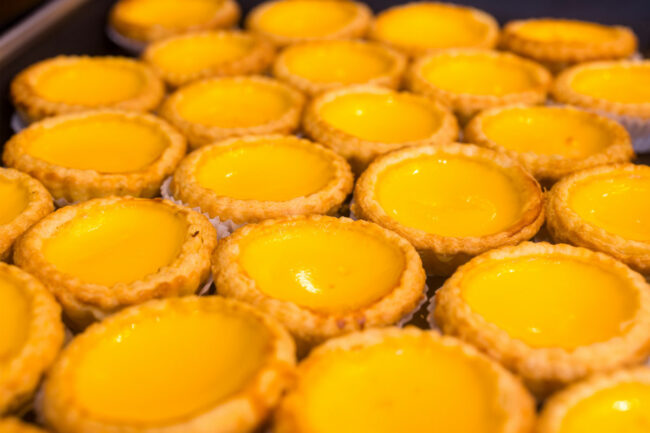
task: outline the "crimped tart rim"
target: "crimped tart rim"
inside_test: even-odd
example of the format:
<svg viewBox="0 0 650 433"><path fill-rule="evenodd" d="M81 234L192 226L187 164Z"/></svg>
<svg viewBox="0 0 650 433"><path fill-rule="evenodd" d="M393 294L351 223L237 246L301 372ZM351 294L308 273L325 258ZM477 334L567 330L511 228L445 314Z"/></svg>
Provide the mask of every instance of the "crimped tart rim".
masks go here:
<svg viewBox="0 0 650 433"><path fill-rule="evenodd" d="M278 135L261 135L232 138L205 146L187 156L181 163L173 176L170 189L174 197L192 206L198 207L212 217L218 217L223 220L231 220L236 223L248 223L290 215L307 214L330 214L338 209L353 188L353 176L345 159L320 144L292 136ZM282 140L313 153L332 164L332 178L323 188L309 195L297 197L284 201L258 200L243 200L220 195L216 192L201 185L196 179L196 168L204 158L210 158L213 153L225 152L232 145L262 143L266 141ZM282 171L282 166L276 169Z"/></svg>
<svg viewBox="0 0 650 433"><path fill-rule="evenodd" d="M295 363L295 346L288 333L276 320L241 302L217 296L203 297L190 297L155 300L129 308L101 322L95 323L68 345L50 371L44 385L42 398L37 409L48 425L70 432L120 431L126 433L155 432L171 433L186 432L224 432L253 430L266 416L279 399L292 377ZM242 389L204 412L188 415L174 422L130 425L93 416L82 408L71 389L72 361L83 352L85 345L91 344L113 327L118 327L170 310L199 309L205 311L216 311L233 312L256 320L269 332L270 342L268 359Z"/></svg>

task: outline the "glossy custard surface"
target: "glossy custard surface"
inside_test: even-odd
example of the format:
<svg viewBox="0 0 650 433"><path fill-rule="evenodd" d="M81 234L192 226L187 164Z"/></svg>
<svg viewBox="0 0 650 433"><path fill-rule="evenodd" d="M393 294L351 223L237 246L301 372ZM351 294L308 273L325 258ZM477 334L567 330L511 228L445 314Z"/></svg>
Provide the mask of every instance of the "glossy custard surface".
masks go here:
<svg viewBox="0 0 650 433"><path fill-rule="evenodd" d="M593 23L567 20L531 20L517 27L516 33L525 38L542 42L566 42L585 43L590 44L598 42L608 42L615 39L618 34L617 30L613 28Z"/></svg>
<svg viewBox="0 0 650 433"><path fill-rule="evenodd" d="M166 28L180 28L207 23L222 6L224 2L221 0L126 0L119 4L120 19L132 24L140 26L162 26Z"/></svg>
<svg viewBox="0 0 650 433"><path fill-rule="evenodd" d="M608 67L586 68L577 72L571 82L571 86L576 92L596 98L614 102L637 104L650 103L650 62L644 62L635 66L625 67L612 66Z"/></svg>
<svg viewBox="0 0 650 433"><path fill-rule="evenodd" d="M5 272L0 271L0 328L2 332L0 340L0 364L14 356L23 346L28 337L29 326L30 322L30 301L21 284Z"/></svg>
<svg viewBox="0 0 650 433"><path fill-rule="evenodd" d="M3 203L0 207L0 225L7 224L12 221L25 210L29 202L29 195L26 187L17 181L15 180L5 178L0 176L0 203Z"/></svg>

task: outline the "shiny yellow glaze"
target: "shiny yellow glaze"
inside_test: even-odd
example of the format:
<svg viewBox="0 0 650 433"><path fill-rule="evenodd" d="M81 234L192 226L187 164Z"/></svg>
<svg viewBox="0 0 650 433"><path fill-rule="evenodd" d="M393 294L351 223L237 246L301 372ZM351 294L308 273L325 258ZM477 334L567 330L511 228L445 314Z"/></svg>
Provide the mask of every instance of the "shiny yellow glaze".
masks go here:
<svg viewBox="0 0 650 433"><path fill-rule="evenodd" d="M427 339L410 337L390 339L372 346L332 352L320 358L302 379L298 390L304 393L301 416L316 431L323 433L347 433L370 432L378 433L415 432L492 433L502 431L506 414L498 406L497 381L494 373L486 368L486 364L470 358L457 347L446 347Z"/></svg>
<svg viewBox="0 0 650 433"><path fill-rule="evenodd" d="M28 336L30 317L30 301L21 284L5 272L0 272L0 329L2 330L0 334L0 366L14 355L22 348Z"/></svg>
<svg viewBox="0 0 650 433"><path fill-rule="evenodd" d="M559 155L569 158L584 158L604 150L612 143L613 135L608 128L589 114L581 111L555 109L543 107L527 107L502 110L494 115L484 117L482 121L482 130L490 140L507 149L519 152L530 152L542 155Z"/></svg>
<svg viewBox="0 0 650 433"><path fill-rule="evenodd" d="M22 184L16 180L11 180L0 176L0 225L7 224L13 220L24 211L28 204L29 200L29 196L27 188Z"/></svg>
<svg viewBox="0 0 650 433"><path fill-rule="evenodd" d="M332 41L325 43L299 45L289 48L285 53L285 59L286 65L290 72L313 82L322 83L333 83L352 84L363 83L385 75L390 72L393 62L380 48L370 45L352 44L347 41Z"/></svg>
<svg viewBox="0 0 650 433"><path fill-rule="evenodd" d="M263 11L256 24L257 29L268 33L288 37L295 37L314 38L328 36L342 29L351 23L357 13L357 7L354 3L336 0L282 0L274 3Z"/></svg>
<svg viewBox="0 0 650 433"><path fill-rule="evenodd" d="M435 57L425 64L421 71L424 78L438 88L451 92L469 94L502 96L508 94L533 90L538 84L533 73L529 68L511 61L506 61L500 57L481 54L473 54L445 55Z"/></svg>
<svg viewBox="0 0 650 433"><path fill-rule="evenodd" d="M650 195L650 173L637 173L631 174L622 172L618 173L614 172L608 175L585 179L571 188L569 193L568 204L580 217L589 223L602 228L609 232L631 240L644 241L650 241L650 203L648 199Z"/></svg>
<svg viewBox="0 0 650 433"><path fill-rule="evenodd" d="M638 297L630 283L599 265L588 263L559 254L554 256L537 255L487 262L474 269L463 278L461 285L462 297L474 312L503 330L511 337L520 340L533 347L558 347L569 349L605 341L623 334L630 328L634 316L639 307Z"/></svg>
<svg viewBox="0 0 650 433"><path fill-rule="evenodd" d="M398 248L384 240L349 225L341 225L335 221L319 223L301 221L294 224L277 225L262 232L254 232L241 242L240 263L243 269L255 282L257 288L268 296L322 312L337 313L353 310L367 306L391 292L399 283L405 264L404 255Z"/></svg>
<svg viewBox="0 0 650 433"><path fill-rule="evenodd" d="M223 6L223 0L123 0L119 6L119 18L123 21L132 25L145 26L162 26L166 28L180 28L207 23L212 19L217 11Z"/></svg>
<svg viewBox="0 0 650 433"><path fill-rule="evenodd" d="M249 37L224 33L208 33L187 37L183 37L167 41L153 52L148 60L163 70L169 73L188 74L198 73L204 70L241 59L250 53L254 47L256 41Z"/></svg>
<svg viewBox="0 0 650 433"><path fill-rule="evenodd" d="M524 38L544 42L568 42L587 43L608 42L613 40L617 37L618 33L616 29L598 24L588 22L564 20L533 20L523 23L516 28L516 33Z"/></svg>
<svg viewBox="0 0 650 433"><path fill-rule="evenodd" d="M250 127L266 124L281 117L292 107L291 100L277 87L259 82L244 80L221 79L207 83L203 83L182 89L183 97L178 102L177 108L181 116L189 121L204 125L227 128Z"/></svg>
<svg viewBox="0 0 650 433"><path fill-rule="evenodd" d="M34 87L35 92L45 99L51 101L93 107L114 103L130 99L139 94L145 83L145 78L140 71L120 63L116 64L109 59L84 59L54 65L39 75L35 82Z"/></svg>
<svg viewBox="0 0 650 433"><path fill-rule="evenodd" d="M459 156L442 154L438 155L424 155L408 159L385 169L377 179L375 197L388 216L403 225L437 235L459 237L483 236L500 232L509 228L521 218L523 210L523 197L518 186L503 170L487 161Z"/></svg>
<svg viewBox="0 0 650 433"><path fill-rule="evenodd" d="M332 162L311 148L294 139L289 138L281 139L263 139L252 142L239 141L231 145L221 147L206 154L198 165L195 174L199 184L214 191L219 195L244 200L285 201L315 193L321 190L331 181L334 171Z"/></svg>
<svg viewBox="0 0 650 433"><path fill-rule="evenodd" d="M93 208L80 214L75 218L65 223L49 238L43 243L43 253L47 261L54 265L58 271L74 276L85 282L110 286L120 283L130 283L141 279L172 263L179 254L186 235L187 223L166 206L152 201L137 201Z"/></svg>
<svg viewBox="0 0 650 433"><path fill-rule="evenodd" d="M132 426L141 423L162 423L197 416L212 408L242 389L263 364L268 353L270 344L268 332L261 324L240 314L223 311L204 311L187 308L179 308L136 318L132 321L108 328L71 361L74 365L72 385L77 402L90 414L103 419L115 419Z"/></svg>
<svg viewBox="0 0 650 433"><path fill-rule="evenodd" d="M116 114L98 114L64 121L50 127L42 128L29 139L27 151L31 156L55 165L74 169L93 170L103 173L126 173L144 169L157 160L169 144L168 138L153 126L136 120L128 120L124 117Z"/></svg>
<svg viewBox="0 0 650 433"><path fill-rule="evenodd" d="M441 113L396 92L383 93L359 92L354 92L340 95L330 101L323 104L319 113L323 120L335 128L353 136L370 141L388 143L396 143L420 140L430 137L440 128L442 121Z"/></svg>
<svg viewBox="0 0 650 433"><path fill-rule="evenodd" d="M375 34L380 39L399 46L411 46L423 49L437 49L479 46L485 39L489 30L487 25L477 20L473 11L469 9L452 7L442 4L429 4L425 3L396 8L379 15L375 23Z"/></svg>
<svg viewBox="0 0 650 433"><path fill-rule="evenodd" d="M634 433L647 433L650 429L650 385L646 383L625 382L598 391L580 401L569 409L562 422L558 433L582 433L605 432Z"/></svg>
<svg viewBox="0 0 650 433"><path fill-rule="evenodd" d="M635 104L644 103L650 103L650 86L646 83L650 83L650 63L646 62L635 66L623 67L616 66L600 68L586 68L577 72L571 82L571 86L576 92L596 98L615 102Z"/></svg>

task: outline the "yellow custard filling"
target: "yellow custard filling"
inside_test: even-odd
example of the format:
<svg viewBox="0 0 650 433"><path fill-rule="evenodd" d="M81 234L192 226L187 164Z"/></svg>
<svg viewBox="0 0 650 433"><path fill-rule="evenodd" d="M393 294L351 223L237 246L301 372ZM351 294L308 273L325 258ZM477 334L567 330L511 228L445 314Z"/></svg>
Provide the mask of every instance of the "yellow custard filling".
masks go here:
<svg viewBox="0 0 650 433"><path fill-rule="evenodd" d="M531 20L523 23L517 26L516 33L524 38L544 42L561 42L584 43L591 44L599 42L609 42L617 37L618 31L614 28L594 23L578 21L564 20L543 20Z"/></svg>
<svg viewBox="0 0 650 433"><path fill-rule="evenodd" d="M597 391L593 394L581 400L569 409L564 418L557 433L582 433L605 432L636 433L644 433L650 430L650 385L643 383L627 382Z"/></svg>
<svg viewBox="0 0 650 433"><path fill-rule="evenodd" d="M485 365L464 355L458 347L447 347L420 338L404 337L387 340L372 346L328 353L303 376L300 391L304 392L303 416L315 431L323 433L347 433L370 432L380 433L432 431L433 425L435 431L461 433L489 433L502 431L506 415L498 406L498 385L496 377Z"/></svg>
<svg viewBox="0 0 650 433"><path fill-rule="evenodd" d="M443 90L455 93L466 94L504 96L508 94L522 92L534 89L538 84L536 77L531 69L521 64L497 56L466 53L468 54L441 55L434 57L425 64L421 70L423 77L433 85Z"/></svg>
<svg viewBox="0 0 650 433"><path fill-rule="evenodd" d="M468 8L456 7L443 4L427 3L423 3L394 8L378 16L375 23L375 34L377 38L399 46L411 46L423 49L439 49L461 47L469 47L482 45L490 29L489 25L477 19L474 11Z"/></svg>
<svg viewBox="0 0 650 433"><path fill-rule="evenodd" d="M95 114L63 121L46 128L42 128L29 139L27 151L31 156L55 165L74 169L93 170L103 173L126 173L144 169L157 160L169 144L167 137L160 131L149 125L135 119L130 119L118 114Z"/></svg>
<svg viewBox="0 0 650 433"><path fill-rule="evenodd" d="M575 92L596 98L615 102L637 104L650 103L650 63L646 62L624 67L620 66L585 68L575 73L571 82L571 86Z"/></svg>
<svg viewBox="0 0 650 433"><path fill-rule="evenodd" d="M380 49L372 45L357 43L351 43L347 41L329 41L323 43L298 45L288 48L284 54L286 65L291 73L305 78L311 81L321 83L337 83L350 84L363 83L389 73L393 65L393 60Z"/></svg>
<svg viewBox="0 0 650 433"><path fill-rule="evenodd" d="M464 237L489 235L508 229L521 218L523 211L523 196L519 187L503 170L487 161L452 155L424 155L406 160L385 169L377 178L375 197L388 216L406 226L443 236Z"/></svg>
<svg viewBox="0 0 650 433"><path fill-rule="evenodd" d="M558 109L543 107L524 107L500 110L497 114L484 117L482 121L482 129L486 136L497 144L507 149L519 152L531 152L542 155L559 155L569 158L583 158L602 151L610 145L613 139L612 134L606 126L597 121L590 115L581 111Z"/></svg>
<svg viewBox="0 0 650 433"><path fill-rule="evenodd" d="M263 125L282 117L293 106L290 98L278 87L256 81L224 79L205 82L201 82L196 85L184 88L182 96L177 105L178 113L186 120L208 126L227 128L248 127Z"/></svg>
<svg viewBox="0 0 650 433"><path fill-rule="evenodd" d="M82 59L53 65L38 76L34 84L35 92L45 99L51 101L92 107L115 103L133 98L140 93L145 83L145 78L141 72L132 66L114 62L110 59Z"/></svg>
<svg viewBox="0 0 650 433"><path fill-rule="evenodd" d="M379 93L356 93L345 93L323 104L319 112L323 120L335 128L353 136L370 141L385 143L395 143L415 141L425 139L431 136L442 126L442 113L436 112L424 105L395 92Z"/></svg>
<svg viewBox="0 0 650 433"><path fill-rule="evenodd" d="M223 0L122 0L119 5L119 15L121 20L133 25L144 26L161 26L167 28L180 28L207 23L213 18L215 14L223 5Z"/></svg>
<svg viewBox="0 0 650 433"><path fill-rule="evenodd" d="M638 173L630 174L621 173L593 178L588 178L572 187L569 194L568 205L573 210L583 219L589 223L602 228L611 233L636 241L650 241L650 203L648 199L650 195L650 175L643 175Z"/></svg>
<svg viewBox="0 0 650 433"><path fill-rule="evenodd" d="M160 268L170 265L178 256L184 243L188 224L165 205L151 201L137 201L89 209L61 226L51 237L44 241L43 252L45 259L56 267L58 271L79 278L84 282L110 286L120 283L131 283L157 272Z"/></svg>
<svg viewBox="0 0 650 433"><path fill-rule="evenodd" d="M227 146L218 147L204 156L197 166L195 176L200 185L213 191L220 195L242 200L285 201L315 193L323 189L333 177L334 169L332 162L298 140L287 138L262 139L255 141L240 141Z"/></svg>
<svg viewBox="0 0 650 433"><path fill-rule="evenodd" d="M136 316L130 321L122 321L103 331L70 361L75 366L71 383L76 401L89 413L102 419L117 420L129 425L141 423L163 423L186 417L194 417L213 407L243 388L263 364L269 350L270 336L261 324L243 315L225 311L208 311L191 308L177 308L148 315Z"/></svg>
<svg viewBox="0 0 650 433"><path fill-rule="evenodd" d="M5 272L0 273L0 328L2 331L0 339L0 366L20 350L24 344L28 336L30 317L30 301L21 285Z"/></svg>
<svg viewBox="0 0 650 433"><path fill-rule="evenodd" d="M181 74L193 74L220 65L238 60L251 53L255 45L255 39L242 35L227 33L205 33L186 37L181 37L167 41L158 48L153 51L149 60L163 70Z"/></svg>
<svg viewBox="0 0 650 433"><path fill-rule="evenodd" d="M350 24L355 18L357 14L357 7L355 3L336 0L281 0L273 3L263 11L256 23L257 29L273 34L288 37L324 37L335 33Z"/></svg>
<svg viewBox="0 0 650 433"><path fill-rule="evenodd" d="M484 263L470 272L462 281L462 297L474 312L506 332L511 337L520 340L533 347L558 347L569 349L605 341L624 334L630 327L639 305L639 300L631 284L615 274L598 265L559 255L553 256L533 255Z"/></svg>
<svg viewBox="0 0 650 433"><path fill-rule="evenodd" d="M277 225L264 231L250 234L248 239L242 242L240 252L240 263L245 273L253 279L258 289L269 296L320 312L339 313L366 307L386 295L398 285L405 266L405 257L399 249L386 241L347 224L343 225L334 221L325 223L302 222Z"/></svg>
<svg viewBox="0 0 650 433"><path fill-rule="evenodd" d="M27 188L20 183L14 180L4 178L0 176L0 225L7 224L13 220L25 210L29 202L29 194Z"/></svg>

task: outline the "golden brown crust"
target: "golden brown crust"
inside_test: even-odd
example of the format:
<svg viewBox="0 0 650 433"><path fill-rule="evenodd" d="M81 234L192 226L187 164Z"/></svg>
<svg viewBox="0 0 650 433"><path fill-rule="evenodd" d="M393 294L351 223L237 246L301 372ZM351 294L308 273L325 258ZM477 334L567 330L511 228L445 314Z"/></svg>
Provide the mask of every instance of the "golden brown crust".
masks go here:
<svg viewBox="0 0 650 433"><path fill-rule="evenodd" d="M537 19L517 20L509 22L505 25L501 34L500 46L504 49L550 66L553 71L561 67L576 63L599 60L619 59L631 56L637 50L637 41L633 31L629 27L617 26L604 26L599 24L573 20L546 18ZM530 38L520 32L520 28L529 24L529 23L547 22L549 25L560 24L584 23L605 27L612 31L612 38L607 41L574 41L557 39L545 41Z"/></svg>
<svg viewBox="0 0 650 433"><path fill-rule="evenodd" d="M7 418L0 419L0 433L47 433L44 429L39 428L35 425L22 422L19 418L9 417Z"/></svg>
<svg viewBox="0 0 650 433"><path fill-rule="evenodd" d="M243 303L217 296L203 297L190 296L180 299L176 298L153 301L127 309L89 328L68 345L49 373L43 388L43 397L39 409L40 414L55 430L73 433L97 433L111 431L126 433L175 433L184 432L189 433L210 432L217 433L253 431L268 415L277 403L293 377L295 365L295 346L286 330L274 319ZM169 309L184 310L223 311L247 316L259 322L268 330L270 337L268 359L243 388L220 403L193 417L178 420L164 425L142 423L134 426L107 419L98 418L84 409L71 385L74 372L73 361L82 354L86 346L102 338L104 333L113 327L125 326L150 315L162 314Z"/></svg>
<svg viewBox="0 0 650 433"><path fill-rule="evenodd" d="M534 62L509 53L489 50L471 49L449 49L430 54L417 59L411 66L406 76L407 87L412 91L432 98L452 108L458 114L462 124L478 112L490 108L515 104L536 105L544 102L552 80L551 74L542 66ZM438 87L427 79L422 71L431 61L441 57L457 57L466 55L491 57L501 62L508 63L517 67L528 70L535 83L528 90L508 93L503 95L484 95L452 92Z"/></svg>
<svg viewBox="0 0 650 433"><path fill-rule="evenodd" d="M555 111L559 114L566 112L579 113L591 122L601 125L605 129L609 130L612 138L609 144L604 150L580 159L573 158L557 155L540 154L533 152L520 152L504 147L487 135L483 129L483 123L486 119L506 111L526 107L521 105L494 108L483 111L474 117L466 126L464 130L464 140L507 154L518 161L541 182L554 182L575 171L602 165L629 161L635 156L629 134L620 124L603 116L592 113L587 113L569 106L559 107L546 107L543 109Z"/></svg>
<svg viewBox="0 0 650 433"><path fill-rule="evenodd" d="M255 7L247 16L245 22L245 28L250 31L258 34L271 42L275 45L281 47L299 43L320 40L350 39L361 38L365 36L370 26L372 18L372 10L366 5L359 2L344 0L346 4L355 5L356 13L353 19L348 23L336 31L328 35L319 37L293 37L272 33L264 29L260 22L265 12L277 3L291 0L271 0L262 3Z"/></svg>
<svg viewBox="0 0 650 433"><path fill-rule="evenodd" d="M628 68L641 67L650 69L650 61L611 61L593 62L574 66L562 72L556 79L551 90L552 96L558 102L591 110L608 115L639 118L645 121L650 120L650 101L642 103L626 103L597 98L592 96L580 93L574 90L572 84L574 79L581 71L590 69L595 70L599 69L604 70L612 68Z"/></svg>
<svg viewBox="0 0 650 433"><path fill-rule="evenodd" d="M5 145L2 157L4 164L29 174L43 183L55 199L64 199L70 202L76 202L113 195L126 196L155 197L158 193L161 185L165 178L171 175L184 156L187 147L185 138L166 122L149 114L111 110L107 109L59 116L45 119L32 125L13 136ZM156 130L166 137L167 145L164 150L154 162L141 170L122 173L104 173L90 169L77 169L60 166L32 156L29 152L30 141L40 134L46 134L47 130L69 121L104 116L121 118L126 122L137 122Z"/></svg>
<svg viewBox="0 0 650 433"><path fill-rule="evenodd" d="M238 77L218 78L207 79L195 82L181 88L168 97L160 109L160 115L167 120L181 132L187 139L192 150L215 141L223 140L227 138L251 135L280 134L289 134L295 131L299 125L305 100L304 96L298 91L279 81L261 76L236 76ZM184 118L179 112L176 106L179 101L183 99L185 90L200 86L207 86L219 80L230 80L234 82L248 82L260 85L274 87L284 94L290 102L291 106L282 116L265 124L248 127L236 127L230 128L206 125L192 122Z"/></svg>
<svg viewBox="0 0 650 433"><path fill-rule="evenodd" d="M186 34L164 39L148 45L142 55L142 59L151 66L170 87L175 88L200 79L222 76L228 76L262 74L268 69L272 62L275 54L275 50L272 44L259 36L236 30L222 30L220 31L208 31ZM250 41L251 45L249 52L243 56L230 61L222 62L192 73L184 73L164 68L157 64L155 59L157 52L164 51L168 45L183 39L187 40L206 37L237 38Z"/></svg>
<svg viewBox="0 0 650 433"><path fill-rule="evenodd" d="M150 67L139 61L123 57L58 56L34 64L19 73L13 80L10 87L10 95L13 103L23 119L30 122L37 121L47 117L63 114L76 113L91 109L110 108L131 111L145 112L153 110L158 107L164 96L164 83ZM77 62L103 62L119 65L141 75L143 84L141 91L132 98L109 104L89 106L49 100L41 96L37 89L37 82L40 76L49 69L58 65L73 64Z"/></svg>
<svg viewBox="0 0 650 433"><path fill-rule="evenodd" d="M49 367L55 359L63 343L64 335L64 328L61 319L61 309L54 298L38 280L17 267L0 262L0 274L17 282L22 285L24 295L29 298L29 309L30 317L25 341L18 352L0 361L0 415L10 413L18 409L29 401L43 374ZM1 309L9 306L0 306Z"/></svg>
<svg viewBox="0 0 650 433"><path fill-rule="evenodd" d="M303 128L306 134L316 141L329 147L347 159L356 175L360 174L377 156L403 147L439 143L451 142L458 138L458 123L452 112L440 104L425 97L405 92L397 92L390 89L368 85L360 85L335 89L322 94L313 99L307 106L303 120ZM441 117L440 127L428 137L421 140L398 143L385 143L366 140L353 135L336 128L324 120L320 114L322 106L339 97L350 93L373 93L377 94L398 95L426 108Z"/></svg>
<svg viewBox="0 0 650 433"><path fill-rule="evenodd" d="M387 15L396 10L405 8L418 7L423 4L425 5L430 4L443 6L452 9L458 9L469 12L476 23L482 25L487 29L484 38L473 46L473 48L491 49L497 45L499 37L499 26L495 18L485 12L475 8L448 3L418 1L391 7L377 15L370 29L369 35L369 39L381 42L398 50L414 58L439 50L435 48L427 49L417 46L397 44L383 37L377 27L377 23Z"/></svg>
<svg viewBox="0 0 650 433"><path fill-rule="evenodd" d="M139 42L150 42L155 41L169 37L192 32L222 28L226 28L234 26L240 18L241 12L238 3L234 0L219 0L223 3L210 19L203 23L182 27L166 27L159 24L151 26L147 26L131 22L127 18L123 16L124 12L122 10L127 4L138 0L120 0L114 5L109 14L109 26L121 35Z"/></svg>
<svg viewBox="0 0 650 433"><path fill-rule="evenodd" d="M391 66L381 75L374 77L366 82L357 84L365 84L386 87L396 89L400 87L407 62L406 57L397 51L382 45L360 40L344 40L342 41L315 41L294 45L284 49L276 58L273 67L273 75L277 78L286 82L309 96L313 96L326 91L350 85L349 83L331 81L327 82L316 82L293 72L287 62L288 57L303 49L333 46L342 43L349 44L359 49L376 51L377 55L387 59Z"/></svg>
<svg viewBox="0 0 650 433"><path fill-rule="evenodd" d="M155 298L191 295L206 281L210 273L210 257L216 245L216 232L207 218L199 213L165 200L124 197L107 197L61 208L35 225L17 242L14 253L14 262L41 280L52 292L63 307L66 318L71 326L76 329L81 329L94 321L99 320L127 306L140 303ZM75 218L80 218L94 208L108 207L138 201L154 202L183 218L187 223L187 233L179 254L173 262L140 280L129 283L120 283L110 286L84 282L78 277L61 272L45 258L42 249L45 241L50 237L64 224Z"/></svg>
<svg viewBox="0 0 650 433"><path fill-rule="evenodd" d="M650 385L650 368L643 366L618 371L606 374L597 375L586 380L568 387L549 398L540 414L539 420L536 429L536 433L559 433L562 422L569 411L577 404L598 392L617 385L625 383L641 383L646 385Z"/></svg>
<svg viewBox="0 0 650 433"><path fill-rule="evenodd" d="M444 144L410 147L395 151L382 156L375 160L358 180L355 189L352 210L358 217L372 221L399 234L411 242L421 255L424 266L430 275L449 275L459 266L480 253L505 245L514 245L532 238L539 230L544 220L543 197L541 189L536 180L516 162L507 156L491 150L468 144L450 143ZM501 232L489 235L472 237L457 237L441 236L403 225L390 217L375 198L376 185L380 175L384 170L405 160L438 153L461 155L481 161L503 170L520 187L524 198L522 217L508 229Z"/></svg>
<svg viewBox="0 0 650 433"><path fill-rule="evenodd" d="M650 178L650 167L642 165L626 164L597 167L575 173L560 180L547 194L546 208L547 218L547 228L553 239L557 242L564 242L598 251L604 252L627 264L634 269L644 274L650 274L650 242L626 239L621 236L607 231L582 219L568 204L572 188L580 183L589 182L589 179L606 178L615 174L625 174L631 177L642 174Z"/></svg>
<svg viewBox="0 0 650 433"><path fill-rule="evenodd" d="M424 298L425 276L420 259L415 250L407 241L394 233L368 222L317 215L284 218L276 220L267 220L257 224L251 224L243 227L222 241L214 252L212 269L218 293L245 301L279 319L295 337L299 350L303 351L329 338L369 327L380 327L394 324L416 308ZM397 287L372 304L353 311L342 312L338 314L318 312L291 302L277 299L267 295L257 288L256 282L243 270L239 260L240 250L239 244L249 236L253 237L258 233L266 233L282 226L289 226L305 222L316 225L334 222L370 234L400 250L405 258L405 267Z"/></svg>
<svg viewBox="0 0 650 433"><path fill-rule="evenodd" d="M310 425L306 415L305 405L308 404L303 388L308 386L303 379L311 370L319 369L319 364L324 357L330 357L333 353L354 351L381 344L387 341L405 338L418 339L424 344L437 344L448 347L457 347L468 357L481 364L481 367L497 377L498 394L494 401L506 416L503 428L494 432L505 433L530 433L535 423L534 401L518 379L502 367L472 347L455 338L442 336L438 332L421 330L414 327L409 327L402 329L389 327L382 329L371 329L361 332L357 332L330 340L312 351L308 357L299 364L297 378L293 387L282 401L274 419L274 433L314 433L319 430L317 426Z"/></svg>
<svg viewBox="0 0 650 433"><path fill-rule="evenodd" d="M270 135L266 136L248 136L230 139L203 147L187 156L175 172L170 185L173 197L193 207L198 207L213 218L218 217L222 220L231 220L236 224L257 222L268 219L293 215L324 214L332 215L336 213L347 196L353 189L353 176L345 159L332 151L316 143L291 136ZM331 162L332 168L332 177L328 184L320 190L307 196L301 196L285 201L242 200L220 195L216 192L201 185L196 178L196 170L202 160L217 152L221 152L238 143L251 143L279 139L285 140L293 146L304 148ZM282 166L276 169L283 170Z"/></svg>
<svg viewBox="0 0 650 433"><path fill-rule="evenodd" d="M7 180L19 182L26 187L29 198L27 206L16 218L5 224L0 224L0 261L5 261L10 258L14 241L35 223L54 210L53 198L41 183L29 176L16 170L9 168L0 168L0 178Z"/></svg>
<svg viewBox="0 0 650 433"><path fill-rule="evenodd" d="M435 321L445 334L454 335L477 347L523 378L530 390L539 397L545 396L567 384L580 380L592 374L611 371L643 361L650 351L650 288L642 276L616 260L604 254L563 244L553 245L545 242L535 243L526 242L514 247L505 247L490 251L472 260L462 267L436 292L435 299L436 306L433 314ZM612 339L571 349L556 347L533 347L520 340L512 338L504 331L474 312L464 300L462 294L462 281L467 273L487 262L540 254L568 256L607 269L628 281L638 295L639 308L627 332Z"/></svg>

